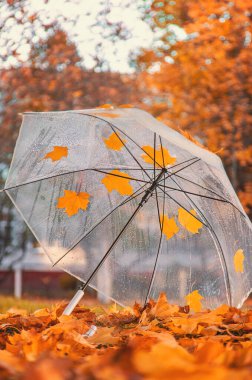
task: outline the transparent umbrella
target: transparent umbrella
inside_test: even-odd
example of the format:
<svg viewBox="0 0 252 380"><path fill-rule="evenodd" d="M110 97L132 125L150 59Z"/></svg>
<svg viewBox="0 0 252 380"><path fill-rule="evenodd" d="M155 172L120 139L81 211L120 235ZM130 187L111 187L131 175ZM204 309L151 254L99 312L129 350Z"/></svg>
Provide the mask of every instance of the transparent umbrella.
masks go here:
<svg viewBox="0 0 252 380"><path fill-rule="evenodd" d="M156 298L160 291L166 292L168 298L179 304L186 304L189 295L196 291L202 298L202 306L212 308L224 303L236 306L240 306L252 289L251 254L252 227L228 179L219 157L195 144L142 110L131 108L104 109L100 108L77 111L39 113L28 113L24 115L8 178L4 189L43 248L54 266L58 266L81 281L82 287L66 312L70 313L88 285L124 306L136 301L144 304L151 298Z"/></svg>

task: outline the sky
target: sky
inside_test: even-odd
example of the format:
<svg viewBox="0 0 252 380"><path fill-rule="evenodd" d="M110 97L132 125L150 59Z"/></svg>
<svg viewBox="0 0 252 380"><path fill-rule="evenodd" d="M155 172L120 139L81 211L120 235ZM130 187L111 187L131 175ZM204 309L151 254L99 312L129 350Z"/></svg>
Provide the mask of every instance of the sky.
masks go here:
<svg viewBox="0 0 252 380"><path fill-rule="evenodd" d="M67 20L60 23L68 33L71 39L76 43L79 53L83 57L85 66L91 69L94 65L93 55L98 42L102 42L101 47L101 55L105 57L108 62L112 71L126 72L128 73L134 70L129 64L129 54L142 48L151 46L154 37L153 33L147 23L141 20L141 13L138 6L144 2L143 0L72 0L67 2L63 0L49 0L46 5L43 0L30 0L30 3L28 12L32 13L37 12L41 14L47 14L48 21L57 19L59 20L64 16ZM115 22L122 22L129 33L127 40L117 40L115 45L104 36L108 31L100 26L93 26L96 21L97 14L106 6L111 8L111 12L107 16L108 21ZM22 46L18 49L22 59L26 59L28 52L28 46ZM13 39L17 38L22 28L18 27L12 31ZM77 19L75 26L68 19ZM103 16L99 20L101 26L104 21Z"/></svg>
<svg viewBox="0 0 252 380"><path fill-rule="evenodd" d="M147 22L142 20L142 11L143 7L148 8L153 0L41 0L28 0L29 7L26 10L28 15L32 15L36 13L48 23L57 20L61 26L68 34L70 38L76 45L79 53L83 60L84 64L87 69L93 68L95 64L93 57L98 43L101 43L99 55L109 63L109 67L104 68L123 73L130 73L134 72L134 67L130 65L129 58L131 54L135 55L143 48L149 48L158 43L159 36L157 31L154 33ZM125 30L127 30L127 38L123 39L117 38L114 42L106 37L110 29L102 26L106 20L113 24L121 22ZM24 25L15 25L7 32L9 37L18 44L20 37L25 34ZM22 43L17 50L20 58L25 61L28 57L30 45ZM176 35L177 40L186 38L186 34L182 29L175 25L168 26ZM33 42L37 42L41 38L45 38L46 34L39 26L36 34L33 38ZM7 67L17 62L15 57L10 56L3 66ZM0 6L1 16L8 17L7 9L2 6L0 1ZM0 52L6 49L4 42L4 36L2 31L2 44L0 38ZM97 18L100 12L108 9L111 11L107 14L100 15L97 23ZM158 66L154 66L153 71L158 70ZM11 26L12 19L10 17L8 21Z"/></svg>

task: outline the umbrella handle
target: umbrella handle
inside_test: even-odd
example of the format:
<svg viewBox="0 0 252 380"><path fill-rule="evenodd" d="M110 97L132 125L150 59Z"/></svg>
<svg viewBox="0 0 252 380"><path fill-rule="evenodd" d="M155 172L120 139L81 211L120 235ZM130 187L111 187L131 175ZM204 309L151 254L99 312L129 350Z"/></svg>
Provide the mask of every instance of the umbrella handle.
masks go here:
<svg viewBox="0 0 252 380"><path fill-rule="evenodd" d="M82 298L84 295L84 290L80 289L79 289L74 296L67 306L63 312L63 315L70 315L76 306ZM90 329L83 335L86 338L93 336L96 332L97 331L97 327L95 325L91 325Z"/></svg>
<svg viewBox="0 0 252 380"><path fill-rule="evenodd" d="M67 306L64 310L63 313L63 315L70 315L74 309L77 305L84 295L84 291L81 289L79 289L74 296Z"/></svg>

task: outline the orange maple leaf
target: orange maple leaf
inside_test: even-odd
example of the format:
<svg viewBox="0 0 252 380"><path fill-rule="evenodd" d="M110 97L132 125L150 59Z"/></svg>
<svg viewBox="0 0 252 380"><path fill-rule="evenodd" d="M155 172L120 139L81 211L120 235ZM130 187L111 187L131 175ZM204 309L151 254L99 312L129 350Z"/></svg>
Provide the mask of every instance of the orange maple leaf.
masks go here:
<svg viewBox="0 0 252 380"><path fill-rule="evenodd" d="M134 108L134 105L130 104L122 104L117 107L121 108Z"/></svg>
<svg viewBox="0 0 252 380"><path fill-rule="evenodd" d="M95 107L98 109L113 109L114 108L113 105L109 104L102 104L102 105Z"/></svg>
<svg viewBox="0 0 252 380"><path fill-rule="evenodd" d="M64 196L59 198L58 201L57 208L65 208L65 211L69 217L70 217L78 213L79 209L86 210L89 203L89 199L90 195L88 193L84 192L77 193L74 191L68 190L64 190Z"/></svg>
<svg viewBox="0 0 252 380"><path fill-rule="evenodd" d="M233 260L234 260L234 267L236 272L244 273L244 261L245 257L244 253L242 249L238 249L235 253Z"/></svg>
<svg viewBox="0 0 252 380"><path fill-rule="evenodd" d="M107 147L110 149L118 151L124 146L123 142L127 141L123 139L120 140L120 139L117 134L113 132L107 139L105 138L103 138L104 141Z"/></svg>
<svg viewBox="0 0 252 380"><path fill-rule="evenodd" d="M178 128L178 129L180 133L181 134L190 141L194 143L200 147L204 149L209 150L209 149L202 144L192 136L189 132L184 130L180 128Z"/></svg>
<svg viewBox="0 0 252 380"><path fill-rule="evenodd" d="M156 149L155 156L155 163L161 167L166 166L172 164L176 162L176 157L172 157L167 149L163 147L163 150L160 146L159 149ZM148 154L142 154L141 156L147 164L148 163L155 165L154 164L154 148L150 146L143 146L142 149Z"/></svg>
<svg viewBox="0 0 252 380"><path fill-rule="evenodd" d="M114 190L118 192L119 194L124 195L131 195L133 192L133 187L129 184L130 179L129 175L126 173L122 172L118 170L113 170L104 177L101 181L105 186L110 193Z"/></svg>
<svg viewBox="0 0 252 380"><path fill-rule="evenodd" d="M54 146L52 151L48 153L44 156L44 160L45 159L51 158L53 162L54 161L57 161L61 159L63 157L67 157L68 155L68 148L63 146Z"/></svg>
<svg viewBox="0 0 252 380"><path fill-rule="evenodd" d="M183 208L179 208L178 211L178 219L181 225L185 228L190 232L194 234L199 233L199 229L202 228L203 224L197 219L193 216L196 216L197 214L195 210L190 210L190 213L186 210Z"/></svg>
<svg viewBox="0 0 252 380"><path fill-rule="evenodd" d="M188 294L185 298L187 302L187 303L190 307L190 308L196 312L198 312L202 309L201 300L205 298L197 291L199 290L194 290L194 291Z"/></svg>
<svg viewBox="0 0 252 380"><path fill-rule="evenodd" d="M100 116L108 118L116 118L120 117L120 115L115 113L104 112L100 112L98 113L94 113L95 116Z"/></svg>
<svg viewBox="0 0 252 380"><path fill-rule="evenodd" d="M166 239L168 240L178 233L179 229L174 219L175 218L168 218L168 216L166 215L161 215L160 217L160 221L162 228L162 232L166 235ZM163 223L163 227L162 225Z"/></svg>

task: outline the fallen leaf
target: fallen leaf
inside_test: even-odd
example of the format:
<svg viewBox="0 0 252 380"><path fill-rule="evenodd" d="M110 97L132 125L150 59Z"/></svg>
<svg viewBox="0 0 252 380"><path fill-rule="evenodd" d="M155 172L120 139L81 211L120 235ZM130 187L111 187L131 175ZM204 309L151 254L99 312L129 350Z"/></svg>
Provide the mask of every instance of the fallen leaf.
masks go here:
<svg viewBox="0 0 252 380"><path fill-rule="evenodd" d="M178 211L178 219L181 225L185 228L190 232L194 234L198 233L200 228L202 228L203 224L197 219L193 216L196 216L197 214L195 210L190 210L190 213L186 210L183 208L179 208Z"/></svg>
<svg viewBox="0 0 252 380"><path fill-rule="evenodd" d="M198 312L201 310L202 306L201 304L201 300L205 298L197 291L199 290L195 290L189 294L185 297L187 302L187 303L193 311Z"/></svg>
<svg viewBox="0 0 252 380"><path fill-rule="evenodd" d="M176 347L167 343L160 342L152 346L151 351L136 351L134 358L134 364L137 369L145 378L150 379L168 379L171 375L174 377L179 379L186 378L186 374L191 372L192 370L196 370L196 365L194 364L195 358L180 346Z"/></svg>
<svg viewBox="0 0 252 380"><path fill-rule="evenodd" d="M24 369L25 365L25 361L11 353L5 350L0 350L0 375L1 373L1 369L3 368L11 374L13 375L19 373Z"/></svg>
<svg viewBox="0 0 252 380"><path fill-rule="evenodd" d="M134 105L130 104L122 104L117 107L121 108L134 108Z"/></svg>
<svg viewBox="0 0 252 380"><path fill-rule="evenodd" d="M59 146L54 146L52 151L48 153L44 156L44 159L52 159L52 161L57 161L61 159L63 157L67 157L68 155L68 149L67 147Z"/></svg>
<svg viewBox="0 0 252 380"><path fill-rule="evenodd" d="M237 272L243 273L244 271L244 261L245 257L244 252L242 249L238 249L235 253L233 260L234 260L234 267L236 272L239 273Z"/></svg>
<svg viewBox="0 0 252 380"><path fill-rule="evenodd" d="M99 327L95 334L89 338L88 339L88 343L96 345L112 345L117 344L120 339L121 338L117 335L116 337L114 334L114 328L106 327Z"/></svg>
<svg viewBox="0 0 252 380"><path fill-rule="evenodd" d="M107 147L110 149L118 151L125 145L123 143L127 140L121 139L119 138L117 134L113 132L107 139L105 138L103 138L104 141Z"/></svg>
<svg viewBox="0 0 252 380"><path fill-rule="evenodd" d="M62 380L69 379L73 378L72 373L73 373L72 369L72 365L71 361L67 358L62 358L48 357L45 355L38 359L35 363L30 363L25 374L22 378L22 380L29 380L33 379L42 380Z"/></svg>
<svg viewBox="0 0 252 380"><path fill-rule="evenodd" d="M178 233L179 229L174 219L175 218L170 218L166 215L161 215L160 218L161 227L163 222L163 225L162 232L166 235L166 239L168 240Z"/></svg>
<svg viewBox="0 0 252 380"><path fill-rule="evenodd" d="M70 217L78 213L79 210L86 210L88 206L89 202L89 198L90 196L88 193L84 192L77 193L74 191L68 190L64 190L64 196L59 198L58 201L57 208L65 208L65 211L69 217Z"/></svg>
<svg viewBox="0 0 252 380"><path fill-rule="evenodd" d="M211 314L216 315L223 315L227 313L228 313L230 307L227 305L224 304L220 306L211 312Z"/></svg>
<svg viewBox="0 0 252 380"><path fill-rule="evenodd" d="M193 334L198 333L198 324L199 324L198 320L197 320L193 318L185 318L184 316L182 317L174 317L170 323L166 323L166 326L174 332L172 333L184 335L185 334Z"/></svg>
<svg viewBox="0 0 252 380"><path fill-rule="evenodd" d="M144 306L135 305L134 310L119 306L105 309L99 308L94 312L84 306L78 305L71 316L61 315L65 305L61 303L52 307L25 314L7 313L0 315L1 324L0 333L0 379L45 380L51 379L64 380L72 378L113 379L122 380L143 378L147 380L169 379L180 380L184 379L193 380L224 380L228 379L247 380L251 378L252 355L252 310L243 310L223 305L213 310L206 310L196 313L189 313L190 306L181 307L169 303L165 294L161 293L157 301L151 300ZM201 307L202 297L197 290L188 295L191 309ZM97 331L91 338L84 337L92 324L97 325Z"/></svg>
<svg viewBox="0 0 252 380"><path fill-rule="evenodd" d="M104 104L99 106L95 107L98 109L114 109L113 105L109 104Z"/></svg>
<svg viewBox="0 0 252 380"><path fill-rule="evenodd" d="M26 309L22 309L14 307L10 307L12 308L8 309L8 313L15 314L13 315L18 315L27 316L28 313Z"/></svg>
<svg viewBox="0 0 252 380"><path fill-rule="evenodd" d="M166 148L163 147L163 150L160 146L158 150L157 148L155 154L155 159L156 165L158 165L161 167L165 167L172 164L176 162L176 157L172 157ZM147 164L148 163L155 165L154 164L154 148L150 146L143 146L142 149L148 154L142 154L141 156Z"/></svg>
<svg viewBox="0 0 252 380"><path fill-rule="evenodd" d="M155 306L152 308L151 313L154 316L159 319L164 319L169 317L175 314L179 311L179 306L177 305L170 305L168 301L165 293L160 293L160 294Z"/></svg>
<svg viewBox="0 0 252 380"><path fill-rule="evenodd" d="M124 195L129 195L133 194L133 188L130 184L129 182L130 180L130 176L126 173L122 172L118 170L113 170L104 177L101 181L105 186L110 193L114 190L118 192L119 194Z"/></svg>

